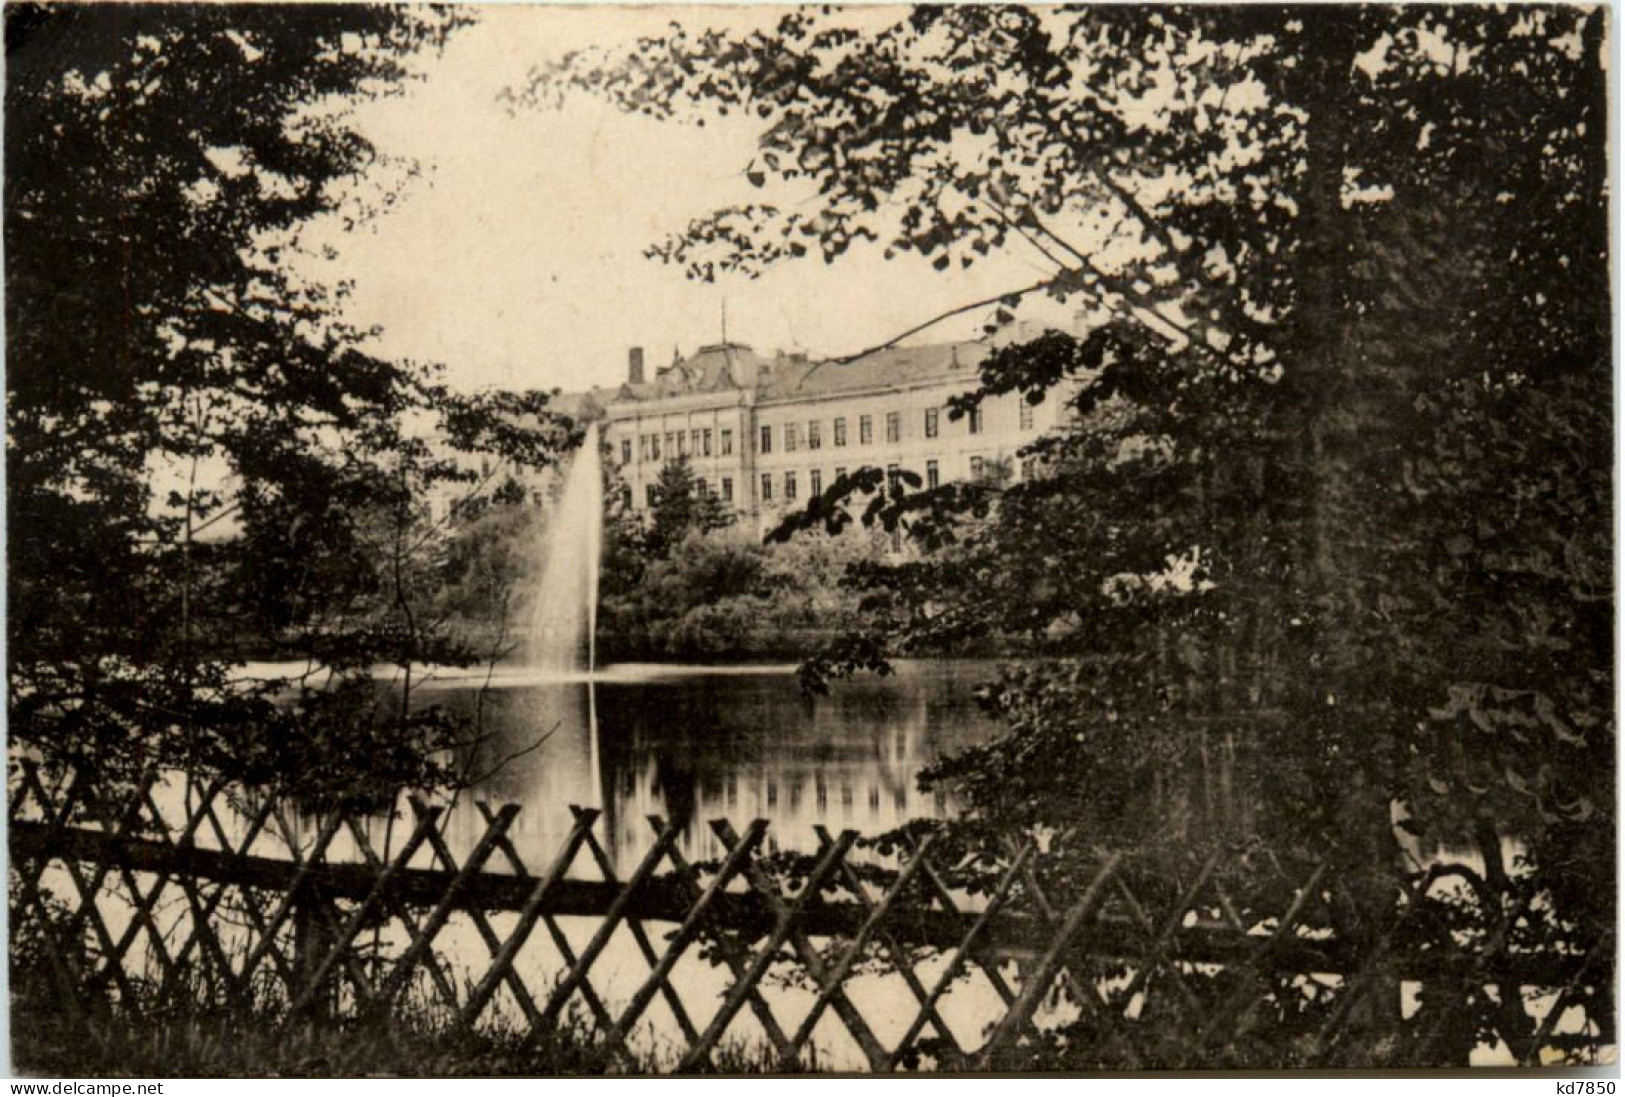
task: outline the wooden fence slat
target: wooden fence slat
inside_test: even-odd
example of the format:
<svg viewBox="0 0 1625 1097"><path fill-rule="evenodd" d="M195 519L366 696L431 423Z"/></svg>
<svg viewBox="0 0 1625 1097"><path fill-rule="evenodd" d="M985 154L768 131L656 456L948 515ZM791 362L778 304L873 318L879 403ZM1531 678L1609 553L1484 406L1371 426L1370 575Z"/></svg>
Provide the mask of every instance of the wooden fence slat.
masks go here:
<svg viewBox="0 0 1625 1097"><path fill-rule="evenodd" d="M438 993L449 1008L456 1010L459 1005L455 988L438 959L430 954L425 964ZM364 828L353 817L346 820L346 826L365 862L376 871L382 871L384 864L373 848ZM421 932L420 923L409 906L391 894L383 899L394 918L413 936ZM421 801L413 797L408 799L416 820L426 811ZM425 840L433 844L439 837L438 825L430 825ZM374 926L375 952L378 944L380 926ZM453 863L447 865L448 871L455 872L457 866ZM375 965L381 962L375 955ZM373 975L378 975L376 966Z"/></svg>
<svg viewBox="0 0 1625 1097"><path fill-rule="evenodd" d="M820 987L830 986L829 1003L873 1067L878 1069L888 1055L858 1009L854 1006L837 981L831 984L823 960L800 925L792 920L788 940L802 964ZM785 909L777 890L753 860L745 868L746 878L777 914ZM712 827L726 847L730 848L740 840L731 825L724 819L713 822ZM813 902L820 901L815 894Z"/></svg>
<svg viewBox="0 0 1625 1097"><path fill-rule="evenodd" d="M46 837L37 856L18 856L14 847L11 851L12 867L42 922L48 959L65 964L74 951L67 945L82 934L86 918L83 879L71 858L65 859L67 872L80 898L80 905L69 912L68 926L58 928L50 921L42 884L45 872L62 847L74 809L81 798L85 781L79 773L72 775L59 803L50 795L35 759L22 757L19 766L24 799L31 797L40 807ZM120 993L128 996L132 991L121 969L114 978L119 984ZM21 827L20 808L15 808L9 827L8 838ZM105 876L105 870L97 875L98 887Z"/></svg>
<svg viewBox="0 0 1625 1097"><path fill-rule="evenodd" d="M99 820L103 830L113 841L109 848L110 855L98 863L93 877L88 882L74 859L60 859L81 900L75 916L71 920L67 935L71 940L88 924L97 939L104 959L98 970L89 973L91 980L96 983L109 978L116 984L123 1001L130 1002L136 998L136 992L124 969L122 956L96 903L106 881L117 861L117 840L127 832L121 821L108 830L105 814Z"/></svg>
<svg viewBox="0 0 1625 1097"><path fill-rule="evenodd" d="M276 803L268 799L254 815L241 841L234 848L211 801L207 813L211 828L229 857L229 864L236 866L244 863L254 842L269 823ZM232 885L223 882L204 907L202 925L194 924L192 932L177 954L177 962L183 964L195 942L201 943L200 936L213 933L211 921ZM271 937L267 932L267 924L259 909L259 905L246 887L238 887L242 910L261 940ZM291 997L296 980L288 960L275 945L273 939L269 954ZM244 971L237 980L246 995L251 991L249 971L245 963Z"/></svg>
<svg viewBox="0 0 1625 1097"><path fill-rule="evenodd" d="M979 1069L989 1069L993 1058L1003 1047L1012 1042L1029 1021L1038 1003L1046 992L1076 935L1099 904L1106 883L1115 872L1121 855L1111 854L1106 859L1078 901L1071 909L1057 934L1016 1001L999 1021L978 1056Z"/></svg>
<svg viewBox="0 0 1625 1097"><path fill-rule="evenodd" d="M552 890L565 876L578 853L586 833L598 816L596 809L586 809L578 815L570 833L552 863L538 880L520 907L516 925L486 972L471 994L458 1018L458 1024L466 1029L472 1026L511 967L537 921L542 917L543 905Z"/></svg>
<svg viewBox="0 0 1625 1097"><path fill-rule="evenodd" d="M1006 1006L1015 1001L1015 994L999 970L997 958L984 959L975 953L967 953L962 962L966 963L975 960L985 977ZM923 875L926 882L935 893L938 901L944 909L956 915L960 913L950 888L934 867L928 863L924 866Z"/></svg>
<svg viewBox="0 0 1625 1097"><path fill-rule="evenodd" d="M143 929L147 932L150 948L162 967L161 985L170 986L177 980L177 966L167 947L163 931L157 926L153 912L162 894L178 874L167 872L156 872L152 888L143 896L126 860L115 857L113 861L123 883L132 900L132 911L129 925L117 944L114 955L109 961L121 964ZM188 811L185 825L178 840L170 835L152 793L156 778L155 774L137 793L133 801L137 818L142 805L146 809L162 841L177 848L192 844L197 830L203 821L204 810L220 785L215 782L205 788L200 807ZM196 909L195 893L184 882L177 885ZM213 953L223 956L216 939Z"/></svg>
<svg viewBox="0 0 1625 1097"><path fill-rule="evenodd" d="M418 819L413 831L396 856L377 877L368 895L340 928L332 947L322 959L304 987L298 988L289 1009L296 1014L308 1009L331 974L341 951L347 951L367 920L381 905L393 877L406 866L426 839L426 830L435 823L435 814ZM281 909L291 909L296 890L291 887ZM315 865L312 857L301 866L302 871L307 871ZM327 842L318 840L318 850L325 851ZM323 833L330 842L332 835L324 825ZM331 830L336 833L336 823ZM272 929L280 928L273 924Z"/></svg>
<svg viewBox="0 0 1625 1097"><path fill-rule="evenodd" d="M746 1001L776 1052L781 1055L788 1044L788 1040L772 1010L753 983L747 983ZM718 951L736 983L744 981L746 962L739 944L731 935L731 931L723 931L717 935L716 942ZM673 845L668 858L676 867L681 878L689 884L691 897L700 890L695 882L698 874L683 856L679 848ZM726 895L719 891L717 906ZM656 822L656 817L651 816L651 823Z"/></svg>
<svg viewBox="0 0 1625 1097"><path fill-rule="evenodd" d="M100 867L97 880L91 885L93 889L100 890L102 874L108 870L116 872L130 898L131 913L129 923L105 960L106 964L122 968L128 951L145 931L147 935L149 951L158 962L164 984L173 983L174 966L161 930L151 914L167 883L167 874L158 874L151 891L144 895L127 862L119 855L121 847L115 843L112 856ZM118 838L138 824L143 807L150 811L162 841L173 843L153 802L150 789L157 779L156 773L149 773L132 795L128 810L116 820L110 811L105 823Z"/></svg>
<svg viewBox="0 0 1625 1097"><path fill-rule="evenodd" d="M705 1030L680 1061L679 1071L691 1071L708 1062L712 1051L730 1023L773 961L775 955L793 929L795 921L850 849L858 837L855 831L843 831L835 843L826 850L810 873L803 888L788 907L781 909L773 929L744 972L735 981L723 1003Z"/></svg>
<svg viewBox="0 0 1625 1097"><path fill-rule="evenodd" d="M1029 841L1020 850L997 884L985 907L979 914L954 951L948 963L928 993L927 999L889 1057L885 1065L888 1070L895 1068L902 1055L909 1051L926 1023L928 1012L942 996L969 958L977 939L995 917L1006 901L1023 867L1036 847Z"/></svg>
<svg viewBox="0 0 1625 1097"><path fill-rule="evenodd" d="M896 972L903 980L918 1004L927 1013L927 1019L940 1039L947 1043L955 1055L963 1057L963 1050L955 1035L928 999L928 993L915 971L912 956L907 948L892 931L877 924L875 934L885 949ZM842 874L867 915L874 910L874 905L857 873L848 862L842 861ZM817 823L813 829L823 849L833 841L826 826ZM910 846L916 853L926 843L922 842L917 846ZM934 831L925 841L931 841L935 835Z"/></svg>
<svg viewBox="0 0 1625 1097"><path fill-rule="evenodd" d="M1237 969L1242 973L1241 985L1215 1008L1197 1034L1198 1045L1206 1046L1224 1021L1236 1022L1235 1011L1248 997L1252 1003L1242 1015L1243 1020L1248 1019L1264 997L1248 984L1257 980L1255 964L1272 950L1296 925L1297 918L1308 898L1314 893L1328 865L1323 861L1315 868L1310 878L1299 891L1274 930ZM1233 905L1224 891L1216 886L1227 913L1238 922Z"/></svg>
<svg viewBox="0 0 1625 1097"><path fill-rule="evenodd" d="M738 873L747 857L751 857L768 829L767 820L757 819L748 826L743 840L730 851L717 873L703 892L691 905L687 916L669 942L667 948L647 978L634 994L613 1027L618 1038L624 1039L661 986L668 986L666 980L680 958L701 931L712 903ZM657 830L663 829L659 819L651 819Z"/></svg>
<svg viewBox="0 0 1625 1097"><path fill-rule="evenodd" d="M1608 955L1613 949L1613 935L1609 934L1590 951L1580 967L1562 989L1542 1020L1530 1043L1528 1051L1521 1062L1523 1066L1540 1066L1539 1055L1552 1031L1568 1007L1569 998L1596 961Z"/></svg>
<svg viewBox="0 0 1625 1097"><path fill-rule="evenodd" d="M1116 1010L1093 982L1088 981L1087 973L1080 979L1068 966L1062 967L1059 973L1062 985L1081 1009L1087 1009L1098 1018L1115 1045L1128 1056L1130 1069L1140 1070L1144 1064L1138 1048L1125 1028L1123 1014ZM1040 911L1048 932L1059 932L1060 916L1048 899L1029 861L1023 873L1026 888ZM1118 875L1113 880L1131 903L1135 902ZM1124 1002L1132 1000L1132 995L1124 994Z"/></svg>
<svg viewBox="0 0 1625 1097"><path fill-rule="evenodd" d="M497 844L497 849L509 863L515 875L527 879L531 877L510 836L503 833ZM488 827L494 821L495 813L488 801L475 800L474 805Z"/></svg>
<svg viewBox="0 0 1625 1097"><path fill-rule="evenodd" d="M407 927L413 938L406 950L397 961L379 987L377 1008L387 1012L406 983L415 967L419 966L429 954L433 939L444 926L461 900L463 892L473 878L477 876L485 862L494 851L497 839L503 835L519 812L518 804L508 804L498 812L496 821L481 838L461 868L456 873L441 898L416 933ZM418 806L419 822L428 824L425 835L434 828L439 811Z"/></svg>
<svg viewBox="0 0 1625 1097"><path fill-rule="evenodd" d="M62 991L61 1001L66 1005L71 1019L77 1023L85 1014L81 1004L85 981L72 962L73 949L69 948L61 929L55 924L37 880L24 873L18 872L17 877L26 905L31 908L38 923L46 959ZM14 943L20 927L12 924L10 931Z"/></svg>
<svg viewBox="0 0 1625 1097"><path fill-rule="evenodd" d="M157 874L160 883L173 882L182 892L187 902L193 928L183 946L185 953L178 949L173 953L171 968L177 977L185 971L185 961L193 941L202 944L219 981L224 987L231 1006L239 1009L246 1001L245 990L238 981L210 920L211 912L206 912L197 881L185 873L161 872ZM210 812L212 803L223 787L221 782L215 780L202 788L196 808L188 810L187 823L178 839L170 839L170 844L178 850L195 844L196 834ZM148 809L155 819L161 818L158 807L148 795ZM172 987L167 978L162 986L167 993Z"/></svg>
<svg viewBox="0 0 1625 1097"><path fill-rule="evenodd" d="M522 979L511 967L507 973L506 982L528 1023L534 1025L539 1021L539 1012ZM466 908L469 916L493 960L501 952L501 941L478 905L471 904ZM454 873L458 871L458 864L438 828L431 828L428 839L432 849L446 870ZM398 916L411 931L417 932L406 904L397 904ZM517 856L507 835L503 833L498 836L497 845L499 850L506 846L505 854L511 857ZM447 995L448 1004L455 1012L460 1006L454 991ZM416 798L411 801L414 811L420 812L424 807ZM370 854L370 845L364 851Z"/></svg>
<svg viewBox="0 0 1625 1097"><path fill-rule="evenodd" d="M317 961L307 987L310 997L303 1009L315 1004L318 997L328 992L327 977L321 974L323 961L336 959L350 978L358 1003L369 1003L377 999L370 975L352 947L353 937L346 941L342 949L333 947L342 927L342 920L333 898L322 887L308 886L296 898L292 913L294 920L294 970L302 973L313 970L300 960L300 931L328 934L326 938L310 943L318 947ZM287 804L277 803L273 817L290 853L297 863L309 864L313 871L325 865L333 834L326 843L317 842L308 856L301 863L296 828L286 809ZM384 1035L391 1044L398 1047L393 1034L386 1031ZM300 979L297 975L293 985L298 986Z"/></svg>
<svg viewBox="0 0 1625 1097"><path fill-rule="evenodd" d="M1164 960L1166 951L1191 907L1217 865L1220 855L1216 851L1205 860L1192 884L1185 890L1160 928L1156 928L1120 874L1116 881L1134 917L1145 930L1156 930L1148 951L1141 956L1139 966L1122 996L1125 1004L1131 1002L1136 993L1147 987L1156 968ZM1175 965L1168 965L1167 972L1179 989L1189 1008L1199 1009L1199 1002Z"/></svg>
<svg viewBox="0 0 1625 1097"><path fill-rule="evenodd" d="M904 866L878 903L870 907L867 919L838 961L820 979L820 992L803 1021L791 1038L790 1046L781 1057L781 1065L787 1069L795 1064L796 1057L811 1035L824 1010L837 996L844 997L842 983L893 905L913 881L936 837L933 833L918 845L912 859ZM886 1056L883 1048L870 1065L883 1064Z"/></svg>
<svg viewBox="0 0 1625 1097"><path fill-rule="evenodd" d="M691 1041L696 1037L697 1032L680 997L669 985L662 984L662 994L685 1039ZM625 920L627 927L646 962L653 969L658 962L658 954L653 947L640 920L629 915ZM602 877L608 882L616 882L617 878L611 861L593 834L589 830L587 838L588 849ZM667 851L675 847L675 836L673 841L666 844ZM664 830L657 829L657 843ZM680 837L680 826L676 837ZM611 1021L610 1028L616 1028Z"/></svg>
<svg viewBox="0 0 1625 1097"><path fill-rule="evenodd" d="M1344 976L1309 1047L1330 1063L1359 1052L1326 1037L1389 978L1442 979L1450 992L1488 985L1555 990L1548 1011L1507 1036L1520 1060L1533 1065L1548 1047L1583 1054L1573 1037L1552 1035L1590 975L1610 962L1611 938L1587 953L1561 953L1550 938L1514 944L1508 927L1524 910L1507 906L1487 944L1398 953L1406 937L1361 942L1304 933L1324 922L1306 909L1344 886L1320 863L1274 923L1234 899L1214 876L1222 854L1209 857L1169 910L1170 888L1138 897L1117 856L1105 856L1064 915L1045 892L1033 842L1015 848L982 909L960 910L930 833L891 869L850 863L857 833L816 827L820 848L798 892L787 894L760 853L769 825L758 818L740 836L725 819L711 824L726 849L720 864L701 873L682 856L679 826L651 816L656 841L623 883L594 831L598 810L572 807L575 824L541 878L529 876L508 831L519 809L477 804L487 828L460 866L436 808L409 797L415 828L394 857L380 857L356 816L333 811L300 838L283 804L267 799L237 837L227 832L216 782L164 818L156 773L143 774L131 797L91 798L76 777L51 791L44 773L24 762L10 817L17 897L26 920L38 922L44 993L58 986L73 1024L88 1024L98 1008L86 990L134 1003L147 989L138 966L147 955L168 992L197 977L211 1003L221 986L234 1009L254 1001L257 974L269 959L296 1015L338 986L355 986L344 1013L387 1013L424 966L461 1025L472 1028L503 984L512 990L534 1036L549 1031L578 993L588 1004L613 1054L633 1062L630 1041L657 996L664 996L682 1033L681 1071L705 1068L746 1004L754 1011L782 1069L796 1070L832 1010L874 1070L890 1070L914 1051L928 1026L963 1059L964 1053L937 1007L965 970L981 970L1006 1005L973 1063L987 1070L1031 1034L1040 1004L1064 996L1081 1005L1127 1063L1142 1062L1129 1012L1156 989L1155 1024L1191 1024L1193 1054L1281 1001L1283 980L1303 972ZM848 979L879 945L919 1005L903 1037L888 1053L847 991ZM731 979L703 1032L696 1033L673 976L681 959L712 928ZM490 965L462 1005L435 945L457 910L466 910L490 957ZM611 1015L591 977L623 923L649 966L628 1002ZM791 956L813 986L812 1004L787 1038L764 995L767 972ZM539 920L552 935L567 968L543 1007L532 997L517 957ZM386 972L367 971L355 942L379 918L404 928L410 941ZM240 972L234 972L220 911L240 900L250 944ZM280 942L295 912L320 945L294 969ZM1218 988L1211 1011L1193 988L1192 964L1218 964L1238 983ZM1407 1036L1424 1054L1452 1016L1435 1002ZM63 919L54 918L40 882L59 865L72 884ZM914 948L953 950L929 990L917 975ZM555 919L577 915L599 920L578 957ZM1426 917L1424 889L1401 877L1400 919ZM258 856L254 844L273 819L287 842L287 859ZM1129 968L1125 988L1109 989L1096 979L1098 957ZM603 881L566 878L585 846ZM1029 965L1014 992L998 970L999 956ZM517 925L503 941L488 916L494 910L518 911ZM357 855L331 853L336 834L348 825ZM435 857L428 869L407 867L426 844ZM651 935L659 921L676 925L658 948ZM1611 1024L1587 1007L1586 1034ZM219 839L219 851L198 845L205 826ZM499 855L513 865L513 876L487 867ZM257 897L277 896L269 918ZM1159 1007L1176 990L1174 1014ZM110 897L128 906L102 911Z"/></svg>
<svg viewBox="0 0 1625 1097"><path fill-rule="evenodd" d="M561 958L566 969L574 967L578 959L573 947L553 916L543 913L540 918ZM596 1022L607 1033L614 1028L611 1015L589 982L582 986L580 992ZM543 1017L525 989L522 995L516 993L533 1037L543 1032ZM521 878L530 878L516 849L507 835L502 835L497 847ZM476 807L488 826L494 821L495 816L488 803L476 800ZM510 989L523 988L523 982L510 964L506 979ZM590 819L574 849L578 852L582 842L594 842ZM572 817L579 819L585 809L571 805ZM614 1050L623 1056L629 1054L623 1042Z"/></svg>
<svg viewBox="0 0 1625 1097"><path fill-rule="evenodd" d="M320 830L312 855L308 858L299 858L294 876L270 917L266 919L260 938L245 960L240 978L246 986L266 954L275 950L275 935L292 912L299 893L340 826L340 815L335 812Z"/></svg>
<svg viewBox="0 0 1625 1097"><path fill-rule="evenodd" d="M575 990L586 982L588 972L609 941L633 898L665 857L666 852L680 835L680 828L674 823L663 831L604 914L599 927L577 960L550 996L543 1010L544 1027L555 1024L564 1006Z"/></svg>

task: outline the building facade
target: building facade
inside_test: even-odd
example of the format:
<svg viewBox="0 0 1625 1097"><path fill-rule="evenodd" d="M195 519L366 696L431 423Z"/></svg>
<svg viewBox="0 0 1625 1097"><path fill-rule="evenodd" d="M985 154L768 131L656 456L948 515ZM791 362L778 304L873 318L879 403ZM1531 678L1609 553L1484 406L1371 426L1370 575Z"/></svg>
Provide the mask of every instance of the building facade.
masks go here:
<svg viewBox="0 0 1625 1097"><path fill-rule="evenodd" d="M616 391L594 393L604 406L603 441L637 512L650 508L661 471L668 463L685 457L700 485L764 531L843 474L864 467L913 472L924 487L995 474L1022 475L1017 451L1057 424L1065 401L1052 392L1043 404L1031 405L1015 392L984 401L978 413L955 420L948 416L948 401L976 387L978 365L992 348L986 343L967 342L887 349L848 363L812 362L803 355L762 356L739 342L708 345L686 358L679 356L647 378L641 348L630 351L627 381Z"/></svg>

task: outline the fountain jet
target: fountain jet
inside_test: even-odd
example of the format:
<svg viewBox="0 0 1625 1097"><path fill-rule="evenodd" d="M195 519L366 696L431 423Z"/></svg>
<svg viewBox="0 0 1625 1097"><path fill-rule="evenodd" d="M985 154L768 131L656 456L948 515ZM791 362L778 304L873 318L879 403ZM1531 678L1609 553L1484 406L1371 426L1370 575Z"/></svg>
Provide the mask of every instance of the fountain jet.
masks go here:
<svg viewBox="0 0 1625 1097"><path fill-rule="evenodd" d="M525 654L528 666L561 677L592 672L595 667L595 636L602 537L602 485L600 448L597 427L589 427L586 438L572 459L545 535L543 570L532 613Z"/></svg>

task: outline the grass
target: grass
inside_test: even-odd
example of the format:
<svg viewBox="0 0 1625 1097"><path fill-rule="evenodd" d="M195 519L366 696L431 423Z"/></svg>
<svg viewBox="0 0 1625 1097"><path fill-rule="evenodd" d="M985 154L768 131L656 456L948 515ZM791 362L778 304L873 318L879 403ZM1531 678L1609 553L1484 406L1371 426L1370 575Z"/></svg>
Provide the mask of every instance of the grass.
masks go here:
<svg viewBox="0 0 1625 1097"><path fill-rule="evenodd" d="M676 1053L635 1052L630 1063L611 1054L587 1016L567 1010L553 1030L534 1037L523 1025L497 1023L466 1032L444 1022L442 1011L418 1007L403 1007L388 1024L329 1018L295 1020L270 1007L233 1012L187 1003L146 1003L140 1008L104 1007L77 1021L62 1008L61 995L13 990L11 1063L18 1075L72 1077L429 1077L586 1076L614 1073L659 1074L675 1070ZM777 1067L767 1048L737 1040L720 1046L713 1057L717 1074L773 1073Z"/></svg>
<svg viewBox="0 0 1625 1097"><path fill-rule="evenodd" d="M664 1074L676 1070L678 1050L637 1051L629 1062L612 1053L583 1009L566 1009L552 1031L534 1035L521 1022L496 1022L471 1030L460 1029L430 1003L406 1004L387 1022L363 1022L336 1016L297 1020L270 1005L231 1011L186 1001L144 1001L133 1006L102 1005L76 1017L49 986L20 979L11 992L11 1065L18 1075L44 1077L454 1077L594 1076L598 1074ZM735 1040L720 1044L713 1056L713 1072L724 1074L774 1074L778 1066L766 1045Z"/></svg>

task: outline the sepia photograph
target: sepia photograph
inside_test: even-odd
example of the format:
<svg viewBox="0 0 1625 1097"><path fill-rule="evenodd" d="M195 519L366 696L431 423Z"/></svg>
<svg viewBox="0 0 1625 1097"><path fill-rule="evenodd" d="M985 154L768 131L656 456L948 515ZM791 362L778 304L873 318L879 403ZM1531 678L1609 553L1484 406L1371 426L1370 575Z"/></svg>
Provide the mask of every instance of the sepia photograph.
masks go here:
<svg viewBox="0 0 1625 1097"><path fill-rule="evenodd" d="M807 1075L1230 1076L1617 1076L1614 235L1615 9L1581 4L478 4L6 2L3 15L8 1042L12 1076L43 1079L422 1079Z"/></svg>

